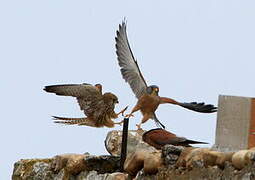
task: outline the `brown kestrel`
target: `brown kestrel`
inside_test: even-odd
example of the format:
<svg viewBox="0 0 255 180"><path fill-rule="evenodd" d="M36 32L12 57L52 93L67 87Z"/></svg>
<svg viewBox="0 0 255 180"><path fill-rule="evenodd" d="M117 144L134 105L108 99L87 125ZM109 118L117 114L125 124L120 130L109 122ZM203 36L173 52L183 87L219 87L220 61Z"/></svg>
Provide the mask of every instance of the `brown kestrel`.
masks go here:
<svg viewBox="0 0 255 180"><path fill-rule="evenodd" d="M157 149L161 149L164 145L169 144L177 146L181 146L190 147L190 144L209 144L205 142L201 142L187 139L183 137L179 137L172 133L163 129L159 128L155 129L153 129L145 132L142 137L143 141L156 148Z"/></svg>
<svg viewBox="0 0 255 180"><path fill-rule="evenodd" d="M71 96L76 97L80 107L80 109L84 111L84 114L88 117L78 118L69 118L53 116L56 121L54 123L60 123L72 125L74 124L79 125L84 125L94 127L104 127L102 126L110 127L114 127L115 124L121 124L119 123L115 123L111 120L117 118L119 114L123 113L127 107L120 112L116 114L114 110L115 106L118 102L117 96L109 92L102 94L102 88L101 84L97 84L94 86L89 84L83 83L85 84L71 84L59 85L45 86L44 90L47 92L62 96Z"/></svg>
<svg viewBox="0 0 255 180"><path fill-rule="evenodd" d="M119 30L117 31L117 35L115 39L116 41L116 50L118 62L120 67L121 73L126 82L130 85L131 89L138 99L138 102L127 117L130 117L135 112L139 110L142 112L143 116L141 123L136 126L140 129L141 124L145 122L150 119L154 119L157 125L166 128L160 122L157 118L155 112L160 104L168 103L176 105L195 111L205 113L209 113L216 112L217 108L210 104L198 103L194 102L188 103L182 103L170 98L165 97L161 97L158 95L159 91L159 87L154 85L148 86L140 70L137 62L135 59L130 47L127 36L126 27L126 23L122 22L119 26Z"/></svg>

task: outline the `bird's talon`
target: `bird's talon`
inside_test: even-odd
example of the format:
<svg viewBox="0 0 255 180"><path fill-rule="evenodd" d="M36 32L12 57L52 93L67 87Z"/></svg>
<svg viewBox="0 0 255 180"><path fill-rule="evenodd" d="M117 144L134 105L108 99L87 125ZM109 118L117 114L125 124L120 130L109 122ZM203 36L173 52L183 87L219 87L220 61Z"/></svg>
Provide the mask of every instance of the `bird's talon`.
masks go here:
<svg viewBox="0 0 255 180"><path fill-rule="evenodd" d="M134 117L134 115L132 114L127 114L125 117L127 118Z"/></svg>

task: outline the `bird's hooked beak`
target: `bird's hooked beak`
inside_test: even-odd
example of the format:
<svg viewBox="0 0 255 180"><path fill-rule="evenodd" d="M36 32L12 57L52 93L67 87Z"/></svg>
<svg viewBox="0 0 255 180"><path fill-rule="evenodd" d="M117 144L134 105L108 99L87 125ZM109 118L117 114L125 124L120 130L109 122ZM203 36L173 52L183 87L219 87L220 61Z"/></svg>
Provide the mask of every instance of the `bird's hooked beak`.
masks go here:
<svg viewBox="0 0 255 180"><path fill-rule="evenodd" d="M152 94L157 95L158 95L159 89L159 87L155 85L150 85L152 86L147 87L146 92L149 94L154 95Z"/></svg>
<svg viewBox="0 0 255 180"><path fill-rule="evenodd" d="M159 89L160 88L157 87L153 88L153 94L154 94L158 96L159 90Z"/></svg>

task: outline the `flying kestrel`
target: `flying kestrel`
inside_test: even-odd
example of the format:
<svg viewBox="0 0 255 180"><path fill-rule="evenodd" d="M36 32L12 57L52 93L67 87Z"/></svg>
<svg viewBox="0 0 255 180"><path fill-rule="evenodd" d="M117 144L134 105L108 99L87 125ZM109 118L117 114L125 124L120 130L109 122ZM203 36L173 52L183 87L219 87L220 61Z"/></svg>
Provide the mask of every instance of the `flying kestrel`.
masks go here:
<svg viewBox="0 0 255 180"><path fill-rule="evenodd" d="M62 96L71 96L76 97L80 107L80 109L84 111L84 114L88 117L78 118L71 118L52 116L56 120L55 123L59 123L73 125L73 124L80 125L84 125L94 127L104 127L102 126L110 127L114 127L115 124L121 124L119 123L115 123L111 120L117 118L119 114L123 113L126 109L125 107L121 112L116 114L114 110L115 106L118 102L117 96L109 92L102 94L102 87L99 83L94 86L89 84L73 84L59 85L45 86L44 90L47 92Z"/></svg>
<svg viewBox="0 0 255 180"><path fill-rule="evenodd" d="M142 137L143 141L156 148L157 149L161 149L164 145L169 144L177 146L181 146L190 147L190 144L209 144L205 142L201 142L187 139L183 137L179 137L172 133L163 129L159 128L155 129L153 129L145 132Z"/></svg>
<svg viewBox="0 0 255 180"><path fill-rule="evenodd" d="M158 95L159 91L159 87L155 85L148 86L140 70L137 62L135 59L130 47L127 36L126 27L126 23L122 22L119 26L119 30L117 31L117 35L115 39L116 41L116 49L117 57L123 79L129 84L133 92L138 99L138 102L127 117L130 117L136 111L140 110L143 116L140 124L137 124L137 127L140 128L141 124L146 122L147 120L151 119L155 120L156 124L164 128L166 127L157 119L155 112L160 104L168 103L176 105L195 111L205 113L209 113L216 112L217 108L210 104L198 103L194 102L188 103L182 103L170 98L165 97L161 97Z"/></svg>

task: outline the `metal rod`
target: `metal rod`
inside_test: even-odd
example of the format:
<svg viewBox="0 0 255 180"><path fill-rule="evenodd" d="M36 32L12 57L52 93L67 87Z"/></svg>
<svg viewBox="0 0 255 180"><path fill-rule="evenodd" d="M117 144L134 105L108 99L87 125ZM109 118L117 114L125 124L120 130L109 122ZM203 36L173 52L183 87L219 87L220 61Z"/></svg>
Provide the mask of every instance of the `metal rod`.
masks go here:
<svg viewBox="0 0 255 180"><path fill-rule="evenodd" d="M128 132L129 118L124 118L124 121L122 135L122 139L121 152L120 167L120 171L123 172L124 170L124 164L126 159L127 151L127 144Z"/></svg>

